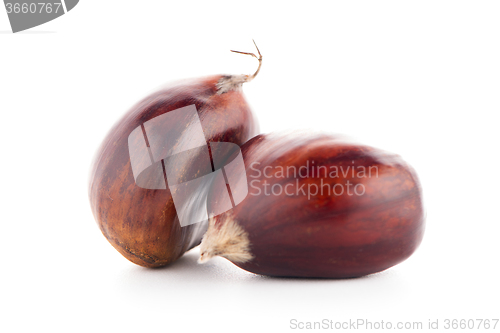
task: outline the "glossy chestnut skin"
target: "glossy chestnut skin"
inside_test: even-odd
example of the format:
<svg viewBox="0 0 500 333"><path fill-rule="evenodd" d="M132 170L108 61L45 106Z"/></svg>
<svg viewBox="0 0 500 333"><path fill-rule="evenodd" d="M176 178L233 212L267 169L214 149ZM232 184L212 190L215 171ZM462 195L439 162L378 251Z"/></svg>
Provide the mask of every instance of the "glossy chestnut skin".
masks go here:
<svg viewBox="0 0 500 333"><path fill-rule="evenodd" d="M334 136L319 134L273 134L256 136L241 147L248 181L248 196L229 212L214 217L207 233L201 244L201 263L206 258L218 255L228 258L236 265L248 271L259 274L284 277L351 278L382 271L407 259L416 249L421 242L424 231L424 215L421 188L414 170L397 155L366 146L347 142ZM231 260L232 251L226 251L224 244L212 241L224 228L224 224L234 222L242 228L249 240L251 260ZM293 173L293 167L286 174L281 171L294 166L297 171L303 165L302 176ZM324 191L314 195L315 185L323 187ZM326 184L331 187L337 186L335 196L333 190L328 194ZM341 171L339 177L329 172L336 168ZM349 196L346 186L348 180L352 184ZM347 166L356 166L354 176ZM341 195L340 186L334 184L343 184L344 191ZM244 191L243 185L233 191ZM368 178L368 170L371 166L372 173ZM327 166L328 174L325 169L318 166ZM304 194L299 190L303 184ZM361 171L365 167L365 178ZM356 185L358 195L353 191ZM214 187L213 192L221 191ZM211 209L217 206L216 200ZM312 173L315 167L316 176Z"/></svg>
<svg viewBox="0 0 500 333"><path fill-rule="evenodd" d="M89 194L92 211L101 231L111 244L127 259L139 265L147 267L158 267L166 265L177 259L187 250L199 244L202 235L206 229L206 224L200 223L181 227L176 212L169 189L152 190L139 187L135 182L131 166L131 159L127 140L132 131L149 120L166 113L190 105L195 104L207 142L230 142L240 145L258 133L258 124L243 95L238 89L219 94L216 86L220 79L229 76L214 76L206 78L189 80L176 83L150 95L137 104L116 123L102 143L95 156L90 175ZM193 172L197 165L196 157L177 167Z"/></svg>

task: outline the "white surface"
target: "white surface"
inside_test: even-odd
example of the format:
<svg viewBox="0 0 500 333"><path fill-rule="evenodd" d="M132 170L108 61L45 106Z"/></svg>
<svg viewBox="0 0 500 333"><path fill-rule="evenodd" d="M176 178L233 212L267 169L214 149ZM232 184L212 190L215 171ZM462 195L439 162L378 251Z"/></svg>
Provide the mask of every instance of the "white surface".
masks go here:
<svg viewBox="0 0 500 333"><path fill-rule="evenodd" d="M496 1L415 1L273 2L86 1L61 18L23 33L11 35L6 13L0 8L0 79L2 207L0 248L2 253L0 330L4 332L291 332L290 319L305 321L368 319L374 322L422 321L426 329L429 320L439 319L441 329L445 319L499 319L499 182L498 128L500 105L500 3ZM204 266L197 265L195 249L167 269L148 270L128 262L103 238L90 212L87 194L87 176L92 156L107 130L128 108L160 84L176 79L222 73L252 73L258 63L253 58L229 53L229 49L254 52L251 38L255 39L265 58L260 75L243 89L260 120L262 132L294 128L307 128L347 134L362 142L401 154L417 171L422 181L428 218L426 234L420 248L409 260L380 274L352 280L310 280L269 278L250 274L219 258Z"/></svg>

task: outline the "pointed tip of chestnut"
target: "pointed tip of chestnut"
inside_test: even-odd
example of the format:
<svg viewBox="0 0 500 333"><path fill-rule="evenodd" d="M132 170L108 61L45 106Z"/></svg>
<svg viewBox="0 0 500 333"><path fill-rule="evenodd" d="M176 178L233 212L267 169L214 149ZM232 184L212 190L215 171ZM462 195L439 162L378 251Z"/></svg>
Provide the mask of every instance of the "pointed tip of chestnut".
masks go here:
<svg viewBox="0 0 500 333"><path fill-rule="evenodd" d="M227 76L222 76L216 84L217 92L220 95L230 91L239 91L244 83L249 81L249 76L247 75L229 75Z"/></svg>
<svg viewBox="0 0 500 333"><path fill-rule="evenodd" d="M237 91L241 89L243 83L249 82L255 78L258 74L261 68L262 64L262 56L254 40L253 42L258 52L259 56L257 56L253 53L231 50L231 52L248 55L254 57L259 61L259 65L255 73L248 75L234 75L224 76L218 81L217 85L217 94L223 94L233 90Z"/></svg>
<svg viewBox="0 0 500 333"><path fill-rule="evenodd" d="M197 261L200 265L201 264L208 262L213 256L209 255L210 254L206 252L202 252L201 251L200 256Z"/></svg>
<svg viewBox="0 0 500 333"><path fill-rule="evenodd" d="M248 234L230 215L226 215L225 219L221 223L216 225L214 217L210 219L208 229L202 240L200 247L200 254L199 262L202 263L208 261L211 257L220 256L237 263L244 263L253 259L253 256L250 250L250 243Z"/></svg>

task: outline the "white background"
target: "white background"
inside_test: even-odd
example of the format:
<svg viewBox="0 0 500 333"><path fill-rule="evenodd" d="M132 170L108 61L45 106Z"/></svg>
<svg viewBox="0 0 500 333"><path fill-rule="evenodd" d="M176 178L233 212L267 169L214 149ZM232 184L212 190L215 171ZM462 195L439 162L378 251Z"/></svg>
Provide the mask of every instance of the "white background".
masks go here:
<svg viewBox="0 0 500 333"><path fill-rule="evenodd" d="M425 329L430 318L443 328L445 319L499 319L499 182L498 130L500 103L500 1L247 1L82 1L65 16L22 33L12 35L5 10L0 7L0 18L1 220L0 331L7 332L290 332L290 319L305 321L369 319L374 322L422 321ZM198 266L196 248L166 269L144 269L125 260L102 236L91 213L87 195L87 178L92 156L108 130L133 104L160 85L176 79L223 73L252 73L257 65L255 58L229 53L229 49L253 52L253 37L265 57L262 72L243 89L260 122L262 132L302 128L346 134L364 143L401 154L417 170L423 186L428 225L422 245L410 259L382 273L352 280L311 280L268 278L245 272L221 258Z"/></svg>

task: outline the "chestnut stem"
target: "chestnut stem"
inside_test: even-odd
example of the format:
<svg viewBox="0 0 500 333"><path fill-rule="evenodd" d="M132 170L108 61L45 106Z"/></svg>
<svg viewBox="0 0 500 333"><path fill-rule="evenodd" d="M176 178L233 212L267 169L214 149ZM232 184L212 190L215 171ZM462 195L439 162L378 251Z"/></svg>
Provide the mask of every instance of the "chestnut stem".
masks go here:
<svg viewBox="0 0 500 333"><path fill-rule="evenodd" d="M253 42L257 50L259 55L258 57L253 53L244 52L232 50L229 51L234 52L236 53L250 55L254 57L259 61L259 65L255 73L251 75L247 75L247 79L246 82L248 82L252 80L256 77L260 70L262 63L262 56L259 49L256 44L254 40L252 39Z"/></svg>
<svg viewBox="0 0 500 333"><path fill-rule="evenodd" d="M262 64L262 56L254 40L253 42L259 54L258 58L255 54L251 53L232 50L230 51L237 53L249 55L258 59L259 65L255 73L251 75L225 75L220 78L216 85L217 89L217 93L220 95L233 90L239 90L243 84L250 81L254 79L259 72Z"/></svg>

